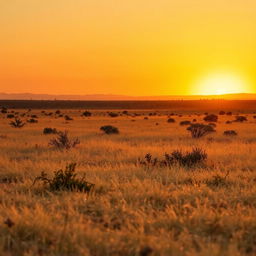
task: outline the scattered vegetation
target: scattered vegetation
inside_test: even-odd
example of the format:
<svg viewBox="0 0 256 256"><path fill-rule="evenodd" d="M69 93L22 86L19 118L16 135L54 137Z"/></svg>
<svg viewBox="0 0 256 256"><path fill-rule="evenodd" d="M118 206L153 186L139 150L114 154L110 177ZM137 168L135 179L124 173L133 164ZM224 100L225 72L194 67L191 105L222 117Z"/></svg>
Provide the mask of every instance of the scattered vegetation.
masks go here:
<svg viewBox="0 0 256 256"><path fill-rule="evenodd" d="M55 128L44 128L43 130L43 134L56 134L57 133L57 129Z"/></svg>
<svg viewBox="0 0 256 256"><path fill-rule="evenodd" d="M186 126L191 124L191 122L189 121L181 121L180 124L182 126Z"/></svg>
<svg viewBox="0 0 256 256"><path fill-rule="evenodd" d="M10 122L10 126L14 127L15 128L22 128L25 124L21 119L17 118L15 118L15 120Z"/></svg>
<svg viewBox="0 0 256 256"><path fill-rule="evenodd" d="M82 116L87 117L93 116L92 115L92 113L88 111L84 111L82 114Z"/></svg>
<svg viewBox="0 0 256 256"><path fill-rule="evenodd" d="M209 122L217 122L218 120L218 116L213 114L209 114L211 115L207 115L204 117L204 121Z"/></svg>
<svg viewBox="0 0 256 256"><path fill-rule="evenodd" d="M215 132L214 128L210 125L206 125L198 123L194 123L196 124L191 124L187 129L191 134L192 138L200 138L210 133Z"/></svg>
<svg viewBox="0 0 256 256"><path fill-rule="evenodd" d="M167 122L170 123L175 123L175 119L171 118L168 118Z"/></svg>
<svg viewBox="0 0 256 256"><path fill-rule="evenodd" d="M113 118L116 117L120 116L117 114L119 113L110 112L109 111L108 115Z"/></svg>
<svg viewBox="0 0 256 256"><path fill-rule="evenodd" d="M139 164L142 165L149 167L159 166L164 167L170 167L174 165L179 165L181 166L190 168L205 163L206 158L207 160L207 155L205 151L200 148L193 148L191 152L185 152L185 153L180 150L175 150L169 154L165 153L164 160L160 160L157 158L153 158L151 154L149 153L145 155L144 160L139 160Z"/></svg>
<svg viewBox="0 0 256 256"><path fill-rule="evenodd" d="M107 126L103 126L99 129L102 131L107 134L119 134L119 129L116 127L109 125L105 125Z"/></svg>
<svg viewBox="0 0 256 256"><path fill-rule="evenodd" d="M61 132L63 131L58 131L57 133L57 137L53 139L50 140L49 145L61 150L64 149L68 150L73 148L80 144L80 140L77 138L73 139L69 138L68 133L67 131Z"/></svg>
<svg viewBox="0 0 256 256"><path fill-rule="evenodd" d="M76 167L76 163L72 163L68 165L67 165L65 169L65 170L60 169L60 170L54 172L54 176L52 179L47 177L49 176L44 172L42 172L40 176L36 177L34 181L33 185L38 181L42 181L44 185L48 186L50 191L61 191L65 190L72 191L76 191L88 193L94 188L95 184L86 181L84 177L80 178L77 178L77 174L75 171Z"/></svg>
<svg viewBox="0 0 256 256"><path fill-rule="evenodd" d="M244 116L236 116L236 120L235 118L234 122L242 122L247 121L247 118Z"/></svg>
<svg viewBox="0 0 256 256"><path fill-rule="evenodd" d="M226 130L226 132L225 130L223 134L226 136L236 136L237 134L238 133L234 130Z"/></svg>

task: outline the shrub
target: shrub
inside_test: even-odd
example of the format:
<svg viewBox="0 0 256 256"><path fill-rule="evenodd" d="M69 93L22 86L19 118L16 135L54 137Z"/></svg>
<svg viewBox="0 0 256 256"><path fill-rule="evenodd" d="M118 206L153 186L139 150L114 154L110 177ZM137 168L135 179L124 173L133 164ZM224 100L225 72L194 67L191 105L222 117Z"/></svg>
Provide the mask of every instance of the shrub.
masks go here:
<svg viewBox="0 0 256 256"><path fill-rule="evenodd" d="M92 113L88 111L84 111L82 114L82 116L88 117L92 116Z"/></svg>
<svg viewBox="0 0 256 256"><path fill-rule="evenodd" d="M197 123L195 124L190 124L192 125L188 127L187 130L190 131L192 138L199 138L204 136L210 133L215 132L214 128L212 126L208 125L206 125Z"/></svg>
<svg viewBox="0 0 256 256"><path fill-rule="evenodd" d="M167 162L168 161L172 163L176 163L182 166L191 167L204 162L207 158L207 153L206 155L205 151L200 148L193 148L191 152L188 152L184 153L180 150L177 150L173 151L170 155L166 154L165 157Z"/></svg>
<svg viewBox="0 0 256 256"><path fill-rule="evenodd" d="M2 114L6 114L7 112L7 108L6 107L2 107L1 112Z"/></svg>
<svg viewBox="0 0 256 256"><path fill-rule="evenodd" d="M228 121L230 120L226 121L226 124L231 124L232 122L233 121Z"/></svg>
<svg viewBox="0 0 256 256"><path fill-rule="evenodd" d="M33 118L30 119L26 121L29 123L38 123L38 120L37 120Z"/></svg>
<svg viewBox="0 0 256 256"><path fill-rule="evenodd" d="M107 114L110 115L108 116L115 118L113 117L118 117L119 115L117 113L111 112Z"/></svg>
<svg viewBox="0 0 256 256"><path fill-rule="evenodd" d="M165 159L163 160L158 160L158 158L153 158L151 154L149 153L145 155L144 160L139 160L139 164L143 165L149 168L150 167L160 166L161 167L170 167L174 165L179 165L184 167L188 167L190 168L200 164L203 164L207 158L207 155L205 151L200 148L193 148L191 152L186 152L184 153L180 150L176 150L172 152L169 154L165 154Z"/></svg>
<svg viewBox="0 0 256 256"><path fill-rule="evenodd" d="M67 131L61 132L63 131L59 131L58 133L57 131L57 137L51 140L50 139L49 145L61 150L64 149L68 150L75 147L76 145L80 144L80 142L78 138L72 139L71 140L68 136L68 132Z"/></svg>
<svg viewBox="0 0 256 256"><path fill-rule="evenodd" d="M221 111L220 110L219 115L225 115L225 111Z"/></svg>
<svg viewBox="0 0 256 256"><path fill-rule="evenodd" d="M57 129L55 128L44 128L43 133L44 134L56 134L57 133Z"/></svg>
<svg viewBox="0 0 256 256"><path fill-rule="evenodd" d="M189 121L181 121L180 124L182 126L190 125L192 123Z"/></svg>
<svg viewBox="0 0 256 256"><path fill-rule="evenodd" d="M15 117L15 115L13 114L8 114L6 117L9 119L11 119Z"/></svg>
<svg viewBox="0 0 256 256"><path fill-rule="evenodd" d="M174 123L175 121L175 119L171 118L170 118L166 121L169 123Z"/></svg>
<svg viewBox="0 0 256 256"><path fill-rule="evenodd" d="M204 117L204 121L209 122L217 122L218 118L218 116L213 114L209 115L208 115Z"/></svg>
<svg viewBox="0 0 256 256"><path fill-rule="evenodd" d="M119 134L119 132L118 128L110 125L105 125L107 126L103 126L99 129L102 131L107 134Z"/></svg>
<svg viewBox="0 0 256 256"><path fill-rule="evenodd" d="M226 132L225 130L223 134L227 136L236 136L237 134L237 132L233 130L226 130Z"/></svg>
<svg viewBox="0 0 256 256"><path fill-rule="evenodd" d="M15 118L15 120L11 122L10 123L11 126L15 128L22 128L25 124L23 121L17 118Z"/></svg>
<svg viewBox="0 0 256 256"><path fill-rule="evenodd" d="M61 191L65 190L72 191L78 191L88 193L94 188L95 184L90 183L86 181L85 181L84 177L80 179L76 177L78 175L75 173L76 163L70 163L72 164L67 165L65 169L65 170L60 169L60 170L54 172L54 176L52 179L48 178L46 173L42 172L40 176L36 177L34 181L33 186L37 181L41 181L45 184L43 185L48 185L50 190L53 191Z"/></svg>
<svg viewBox="0 0 256 256"><path fill-rule="evenodd" d="M227 112L226 115L230 115L228 116L232 115L232 112Z"/></svg>
<svg viewBox="0 0 256 256"><path fill-rule="evenodd" d="M247 118L244 116L236 116L236 120L235 118L234 122L242 122L247 121Z"/></svg>
<svg viewBox="0 0 256 256"><path fill-rule="evenodd" d="M65 115L65 117L64 117L66 121L70 121L74 119L70 117L71 116Z"/></svg>

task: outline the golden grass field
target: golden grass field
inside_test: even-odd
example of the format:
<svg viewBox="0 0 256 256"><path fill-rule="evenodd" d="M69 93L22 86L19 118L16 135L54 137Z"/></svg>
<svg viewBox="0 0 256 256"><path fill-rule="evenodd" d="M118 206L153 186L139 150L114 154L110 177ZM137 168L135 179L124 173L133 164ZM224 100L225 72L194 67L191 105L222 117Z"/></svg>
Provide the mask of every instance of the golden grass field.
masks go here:
<svg viewBox="0 0 256 256"><path fill-rule="evenodd" d="M234 116L220 115L215 132L199 139L192 139L185 126L179 126L179 121L196 119L201 123L204 116L186 113L181 116L174 115L175 123L167 123L167 111L158 111L159 116L149 116L147 121L144 117L151 111L129 110L129 113L141 113L135 117L125 115L113 118L106 115L106 111L92 110L93 117L81 117L81 110L60 110L72 117L73 121L65 121L63 117L46 116L39 110L33 110L29 113L38 115L38 123L26 125L21 129L11 127L5 114L1 114L0 137L0 255L25 256L45 255L74 256L86 255L101 256L114 255L147 256L152 255L195 256L256 255L256 132L256 121L252 113L247 114L248 122L226 124L226 120L234 120ZM90 194L67 191L51 192L40 182L32 185L35 178L44 170L51 177L54 171L63 168L71 162L76 162L79 176L86 175L86 180L95 184L95 188ZM174 166L170 168L151 167L147 168L138 164L138 158L143 158L147 152L160 159L164 154L176 149L189 150L196 146L203 148L208 155L206 166L193 168ZM70 137L78 137L81 143L76 147L68 151L62 151L49 147L48 142L57 135L44 135L43 130L46 126L69 132ZM103 134L98 128L109 124L118 127L121 134L113 135ZM239 136L229 137L223 135L223 131L231 129L237 131ZM20 114L28 110L18 110Z"/></svg>

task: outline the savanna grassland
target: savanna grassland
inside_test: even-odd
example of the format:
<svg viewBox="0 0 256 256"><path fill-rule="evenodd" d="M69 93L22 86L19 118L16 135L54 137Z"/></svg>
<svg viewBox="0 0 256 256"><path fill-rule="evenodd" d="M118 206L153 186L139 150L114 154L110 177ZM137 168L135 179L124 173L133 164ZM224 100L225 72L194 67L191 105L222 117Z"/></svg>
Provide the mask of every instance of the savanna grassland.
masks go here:
<svg viewBox="0 0 256 256"><path fill-rule="evenodd" d="M192 138L187 125L181 126L180 121L187 121L209 124L202 119L206 116L187 112L170 115L174 111L160 110L129 110L128 113L116 110L111 112L120 112L117 117L112 117L107 114L107 110L91 110L92 116L81 116L84 110L61 110L56 115L55 110L34 110L20 109L12 113L26 123L22 128L13 128L9 123L15 119L6 117L14 110L8 108L7 113L1 113L0 140L0 255L14 256L55 255L63 256L72 255L92 255L96 256L119 255L132 255L144 256L155 255L192 256L256 255L256 120L252 112L243 115L248 121L225 123L236 119L236 113L229 115L218 115L215 131L200 138ZM33 181L44 172L50 178L54 177L54 171L64 169L69 163L76 163L76 175L95 185L90 191L66 190L54 190L41 180ZM176 161L167 166L164 161L165 155L177 150L190 153L194 148L200 148L208 157L201 163L193 165L180 164ZM43 128L55 128L59 131L68 131L69 138L77 139L81 142L68 150L49 145L50 141L59 134L43 134ZM118 128L120 134L106 134L99 128L105 125L111 125ZM238 135L223 135L225 130L234 130ZM145 154L150 154L151 159L144 159ZM28 123L29 118L39 121ZM70 117L74 120L65 120L65 115ZM175 122L167 122L168 118L173 118Z"/></svg>

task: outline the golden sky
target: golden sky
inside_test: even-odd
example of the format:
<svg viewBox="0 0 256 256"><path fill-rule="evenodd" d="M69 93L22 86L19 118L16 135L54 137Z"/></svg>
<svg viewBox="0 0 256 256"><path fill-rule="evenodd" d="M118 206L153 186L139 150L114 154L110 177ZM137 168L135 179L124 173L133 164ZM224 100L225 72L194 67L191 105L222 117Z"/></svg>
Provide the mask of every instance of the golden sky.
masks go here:
<svg viewBox="0 0 256 256"><path fill-rule="evenodd" d="M225 87L226 78L218 78L220 73L231 77L227 83L229 87L237 87L238 93L242 85L243 92L256 92L256 0L250 0L109 0L0 0L0 92L23 92L61 94L99 94L158 95L208 93L213 91L201 87L214 86L213 81L219 81ZM240 85L232 84L232 80L241 81ZM219 88L216 92L233 92ZM210 83L208 77L214 77ZM203 81L208 82L202 85Z"/></svg>

